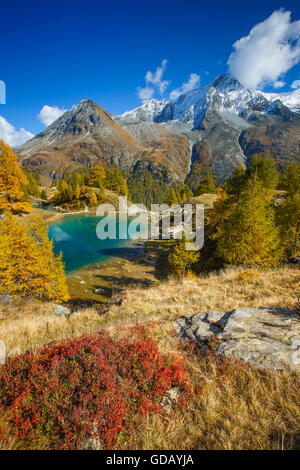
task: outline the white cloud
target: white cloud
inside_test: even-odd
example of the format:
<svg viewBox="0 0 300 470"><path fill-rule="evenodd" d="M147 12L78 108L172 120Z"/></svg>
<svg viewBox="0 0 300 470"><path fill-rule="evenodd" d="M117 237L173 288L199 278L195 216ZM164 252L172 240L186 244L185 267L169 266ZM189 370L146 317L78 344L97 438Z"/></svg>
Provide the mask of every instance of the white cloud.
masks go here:
<svg viewBox="0 0 300 470"><path fill-rule="evenodd" d="M182 84L182 86L174 90L170 93L170 99L175 100L182 94L192 90L198 87L199 85L200 80L200 76L199 75L195 73L191 73L188 81Z"/></svg>
<svg viewBox="0 0 300 470"><path fill-rule="evenodd" d="M300 80L296 80L291 84L291 88L294 89L300 88Z"/></svg>
<svg viewBox="0 0 300 470"><path fill-rule="evenodd" d="M57 119L68 110L61 108L60 108L56 106L52 107L47 105L44 105L37 117L46 127L48 126Z"/></svg>
<svg viewBox="0 0 300 470"><path fill-rule="evenodd" d="M252 28L248 36L241 38L233 44L234 51L228 59L229 71L233 75L247 88L252 89L261 88L266 85L272 85L280 83L278 79L284 75L289 69L299 62L300 58L300 20L291 22L291 11L276 10L266 20L258 24Z"/></svg>
<svg viewBox="0 0 300 470"><path fill-rule="evenodd" d="M277 81L275 81L273 85L275 89L281 88L286 85L286 82L279 80Z"/></svg>
<svg viewBox="0 0 300 470"><path fill-rule="evenodd" d="M166 80L162 80L165 69L167 64L167 60L165 59L161 62L161 66L157 67L155 73L154 73L150 71L147 72L145 78L147 84L149 83L157 86L161 95L162 95L168 86L169 86L170 82Z"/></svg>
<svg viewBox="0 0 300 470"><path fill-rule="evenodd" d="M16 130L14 126L7 121L4 117L0 116L0 138L4 140L7 144L13 147L16 147L21 145L34 136L33 134L21 127L19 131Z"/></svg>
<svg viewBox="0 0 300 470"><path fill-rule="evenodd" d="M138 87L137 90L138 95L141 100L144 100L152 98L154 94L154 89L148 86L144 88Z"/></svg>
<svg viewBox="0 0 300 470"><path fill-rule="evenodd" d="M143 100L152 98L156 89L160 93L158 94L163 95L171 81L163 80L163 76L167 63L167 59L163 59L161 65L157 67L155 72L148 71L145 76L146 86L145 88L138 87L137 90L138 96Z"/></svg>

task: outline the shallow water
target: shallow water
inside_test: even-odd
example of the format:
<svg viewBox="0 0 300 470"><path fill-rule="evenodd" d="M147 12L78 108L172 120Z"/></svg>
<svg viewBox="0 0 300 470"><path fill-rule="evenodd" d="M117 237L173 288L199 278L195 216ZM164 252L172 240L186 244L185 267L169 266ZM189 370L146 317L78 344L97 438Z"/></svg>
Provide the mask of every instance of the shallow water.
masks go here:
<svg viewBox="0 0 300 470"><path fill-rule="evenodd" d="M118 256L120 248L125 248L130 245L128 240L99 240L96 234L96 227L101 218L94 215L86 214L70 215L49 225L49 237L53 240L55 253L63 252L63 258L67 273L98 262L105 261L114 256ZM118 232L118 222L117 224L117 234Z"/></svg>

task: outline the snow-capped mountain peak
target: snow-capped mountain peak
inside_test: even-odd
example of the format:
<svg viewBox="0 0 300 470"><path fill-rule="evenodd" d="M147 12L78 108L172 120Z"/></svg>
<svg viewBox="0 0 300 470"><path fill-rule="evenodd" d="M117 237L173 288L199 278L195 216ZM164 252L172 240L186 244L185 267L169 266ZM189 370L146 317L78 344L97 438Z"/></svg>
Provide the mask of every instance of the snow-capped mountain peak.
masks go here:
<svg viewBox="0 0 300 470"><path fill-rule="evenodd" d="M271 111L270 104L278 100L284 105L294 112L300 112L300 89L286 93L267 93L256 90L252 91L244 88L236 78L229 74L223 74L218 77L209 84L181 95L176 102L165 100L149 99L144 101L141 106L125 113L118 117L121 121L128 120L163 122L174 120L192 123L195 129L200 126L208 110L215 110L221 112L226 111L242 117L246 119L253 115L253 111L264 113L269 107L269 112Z"/></svg>
<svg viewBox="0 0 300 470"><path fill-rule="evenodd" d="M269 102L273 102L279 99L282 103L284 105L294 112L300 112L300 88L291 92L275 93L268 93L262 92L262 94Z"/></svg>
<svg viewBox="0 0 300 470"><path fill-rule="evenodd" d="M144 100L141 106L130 111L128 111L119 116L122 120L133 119L131 120L149 121L153 121L156 116L161 113L161 112L170 101L165 99L166 100L158 100L154 98Z"/></svg>

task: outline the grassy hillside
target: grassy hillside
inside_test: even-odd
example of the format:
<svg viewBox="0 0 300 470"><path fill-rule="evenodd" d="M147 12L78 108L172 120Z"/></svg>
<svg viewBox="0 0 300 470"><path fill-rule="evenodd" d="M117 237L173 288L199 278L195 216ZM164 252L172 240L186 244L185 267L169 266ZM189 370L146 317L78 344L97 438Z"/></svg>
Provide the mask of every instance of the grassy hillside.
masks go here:
<svg viewBox="0 0 300 470"><path fill-rule="evenodd" d="M300 419L299 376L295 374L261 372L239 363L228 360L223 361L215 357L212 353L205 356L195 354L192 349L179 343L174 327L177 317L206 310L228 311L241 306L268 306L294 308L298 299L300 283L300 272L297 268L286 267L278 269L263 271L232 269L198 278L187 279L183 285L173 279L150 288L132 288L125 293L122 300L110 305L106 310L86 309L77 310L70 318L55 317L52 304L24 303L17 306L0 306L0 338L5 342L8 351L17 347L23 352L47 345L55 340L61 342L84 334L93 335L102 329L116 341L127 335L126 328L148 325L149 335L155 340L160 352L175 359L181 356L184 360L184 369L192 388L187 407L175 407L171 415L152 414L141 428L138 424L119 446L123 448L150 449L262 449L299 448ZM19 448L21 442L12 439L1 444L5 448ZM136 416L137 422L141 424L142 418Z"/></svg>

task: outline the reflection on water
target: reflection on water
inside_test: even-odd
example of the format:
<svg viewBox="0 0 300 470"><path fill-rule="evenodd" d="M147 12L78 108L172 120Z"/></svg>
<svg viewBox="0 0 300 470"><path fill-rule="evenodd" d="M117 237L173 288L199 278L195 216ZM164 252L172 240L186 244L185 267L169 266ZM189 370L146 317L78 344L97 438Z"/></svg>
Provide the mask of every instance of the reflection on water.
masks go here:
<svg viewBox="0 0 300 470"><path fill-rule="evenodd" d="M120 252L120 248L128 246L129 244L128 240L99 240L96 235L96 227L100 219L94 215L86 214L66 216L62 219L50 225L49 226L49 237L53 240L55 253L63 252L63 258L67 272L73 271L88 265L106 260L114 256L118 256L118 252ZM117 234L118 232L118 222L117 224Z"/></svg>

